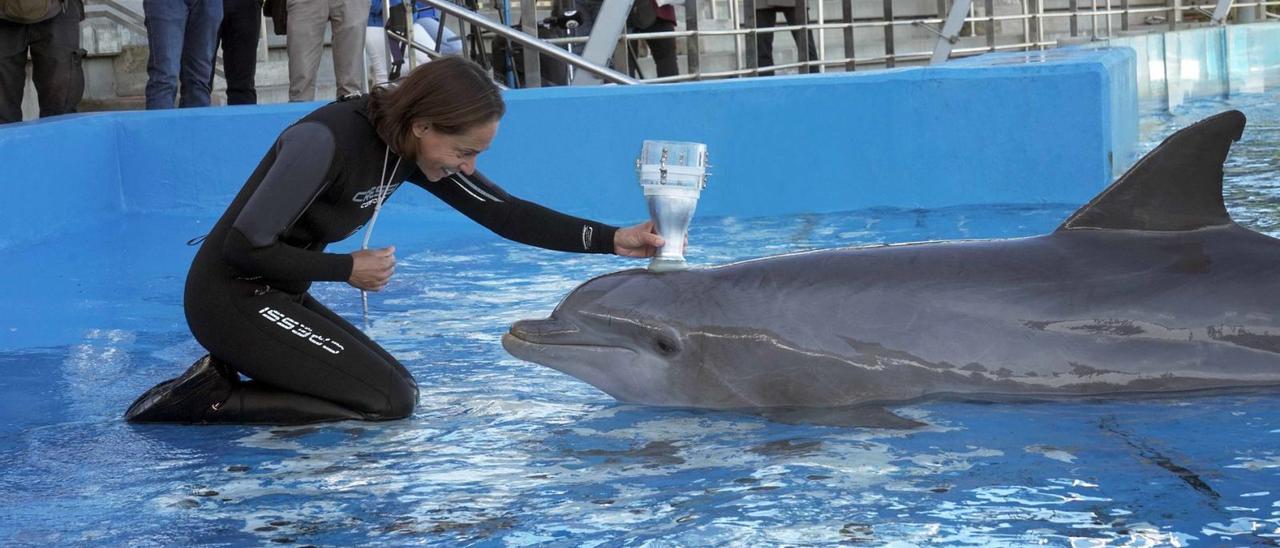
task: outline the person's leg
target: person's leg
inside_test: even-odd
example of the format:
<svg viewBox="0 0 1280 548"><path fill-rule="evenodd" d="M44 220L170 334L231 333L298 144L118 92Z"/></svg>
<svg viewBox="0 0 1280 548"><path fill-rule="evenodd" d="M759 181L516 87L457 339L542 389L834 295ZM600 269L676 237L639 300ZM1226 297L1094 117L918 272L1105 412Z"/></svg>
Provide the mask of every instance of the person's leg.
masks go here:
<svg viewBox="0 0 1280 548"><path fill-rule="evenodd" d="M462 53L462 40L449 26L442 26L440 22L436 19L430 18L422 18L417 21L417 24L426 31L427 36L431 38L432 44L436 43L436 39L437 35L441 36L439 50L442 54L449 55L458 55Z"/></svg>
<svg viewBox="0 0 1280 548"><path fill-rule="evenodd" d="M338 97L360 93L363 79L363 55L369 8L368 0L330 0L331 4L330 20L332 25L332 50Z"/></svg>
<svg viewBox="0 0 1280 548"><path fill-rule="evenodd" d="M359 413L368 420L385 420L403 418L410 414L417 401L417 387L411 376L397 361L347 322L336 316L317 313L318 303L302 304L297 296L275 291L231 299L238 313L229 324L224 322L222 328L230 331L209 339L229 338L233 344L223 344L213 339L206 346L214 355L248 377L279 390L322 399Z"/></svg>
<svg viewBox="0 0 1280 548"><path fill-rule="evenodd" d="M258 0L223 0L223 18L219 34L223 55L224 74L227 86L226 91L228 105L256 104L256 89L255 82L258 46L260 38L260 30L261 8Z"/></svg>
<svg viewBox="0 0 1280 548"><path fill-rule="evenodd" d="M675 76L679 74L677 55L676 42L674 38L657 38L645 40L648 46L655 65L657 77ZM675 30L675 24L669 21L658 19L653 26L649 27L645 32L670 32Z"/></svg>
<svg viewBox="0 0 1280 548"><path fill-rule="evenodd" d="M335 325L339 326L365 346L373 350L396 369L402 377L405 383L413 386L416 398L417 383L408 370L393 356L369 337L361 330L309 295L308 294L302 303L304 307L327 319Z"/></svg>
<svg viewBox="0 0 1280 548"><path fill-rule="evenodd" d="M757 68L770 67L774 65L773 52L773 42L774 32L762 32L756 34L757 58ZM769 29L775 26L776 20L776 11L772 8L756 10L756 29ZM775 71L760 71L759 76L772 76Z"/></svg>
<svg viewBox="0 0 1280 548"><path fill-rule="evenodd" d="M34 25L41 27L43 36L30 44L30 49L33 67L32 78L37 93L41 118L75 112L84 92L84 75L82 65L84 51L80 47L80 32L79 25L83 8L81 0L72 0L65 3L65 11L51 20Z"/></svg>
<svg viewBox="0 0 1280 548"><path fill-rule="evenodd" d="M801 30L794 30L791 35L795 41L797 52L797 60L802 61L816 60L820 58L812 33ZM798 8L783 10L788 26L796 26L808 23L808 15ZM806 69L800 70L799 73L816 73L821 72L817 66L811 66Z"/></svg>
<svg viewBox="0 0 1280 548"><path fill-rule="evenodd" d="M132 422L229 423L293 424L337 420L387 420L408 417L416 403L418 392L411 375L392 357L343 319L306 296L292 295L250 282L216 279L216 275L205 277L193 267L183 302L191 332L213 357L200 360L179 378L161 383L136 400L125 416ZM253 381L241 383L236 372L249 376Z"/></svg>
<svg viewBox="0 0 1280 548"><path fill-rule="evenodd" d="M202 107L210 105L213 69L217 46L217 38L223 14L222 0L186 0L188 7L188 16L183 42L180 76L180 107Z"/></svg>
<svg viewBox="0 0 1280 548"><path fill-rule="evenodd" d="M28 26L7 21L0 20L0 124L18 122L22 121L22 111L21 107L26 81L26 69L28 45Z"/></svg>
<svg viewBox="0 0 1280 548"><path fill-rule="evenodd" d="M169 0L143 0L149 52L147 72L149 77L145 87L146 109L167 109L174 108L178 89L178 77L183 46L183 34L186 28L187 12L186 2Z"/></svg>
<svg viewBox="0 0 1280 548"><path fill-rule="evenodd" d="M388 74L389 66L387 59L388 55L384 27L366 27L365 49L366 59L369 66L373 86L389 82Z"/></svg>
<svg viewBox="0 0 1280 548"><path fill-rule="evenodd" d="M436 50L436 44L434 40L434 34L429 32L424 26L415 23L413 33L413 42L424 49L432 50ZM429 62L431 58L427 54L414 49L416 65L421 65Z"/></svg>
<svg viewBox="0 0 1280 548"><path fill-rule="evenodd" d="M314 101L315 93L315 79L322 56L325 27L329 17L328 0L287 0L288 20L287 46L289 79L289 102Z"/></svg>
<svg viewBox="0 0 1280 548"><path fill-rule="evenodd" d="M237 372L221 360L207 354L200 358L179 377L158 384L145 392L132 403L125 412L125 420L134 423L184 423L189 424L212 423L301 424L342 420L365 420L363 415L329 401L272 387L256 381L242 382Z"/></svg>

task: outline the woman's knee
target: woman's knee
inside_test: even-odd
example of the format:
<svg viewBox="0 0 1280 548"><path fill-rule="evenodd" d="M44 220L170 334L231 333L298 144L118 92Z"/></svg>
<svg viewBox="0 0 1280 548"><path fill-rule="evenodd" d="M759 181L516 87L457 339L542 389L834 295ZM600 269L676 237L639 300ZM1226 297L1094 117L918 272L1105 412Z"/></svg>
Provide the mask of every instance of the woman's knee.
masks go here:
<svg viewBox="0 0 1280 548"><path fill-rule="evenodd" d="M373 411L373 420L393 420L409 417L415 409L419 393L417 385L411 378L395 380L389 388L383 403Z"/></svg>

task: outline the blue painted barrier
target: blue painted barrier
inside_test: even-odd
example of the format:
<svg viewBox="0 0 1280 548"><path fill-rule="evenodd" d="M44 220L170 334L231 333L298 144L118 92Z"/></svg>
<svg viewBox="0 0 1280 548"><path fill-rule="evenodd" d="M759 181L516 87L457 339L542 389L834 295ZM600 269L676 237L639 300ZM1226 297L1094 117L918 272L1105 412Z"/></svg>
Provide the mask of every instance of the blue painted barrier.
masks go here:
<svg viewBox="0 0 1280 548"><path fill-rule="evenodd" d="M928 207L984 203L1084 202L1127 166L1136 135L1134 52L1127 49L1075 49L1050 52L988 55L930 68L650 86L533 89L507 92L508 112L493 148L480 159L481 169L513 193L574 214L618 223L639 221L647 215L634 174L634 160L643 138L708 142L714 174L699 207L699 216L751 216L848 210L877 206ZM0 128L0 164L7 165L4 188L21 188L24 198L0 205L0 249L32 242L123 213L171 213L215 219L282 129L320 103L76 115ZM427 194L405 189L392 202L428 214L445 209Z"/></svg>

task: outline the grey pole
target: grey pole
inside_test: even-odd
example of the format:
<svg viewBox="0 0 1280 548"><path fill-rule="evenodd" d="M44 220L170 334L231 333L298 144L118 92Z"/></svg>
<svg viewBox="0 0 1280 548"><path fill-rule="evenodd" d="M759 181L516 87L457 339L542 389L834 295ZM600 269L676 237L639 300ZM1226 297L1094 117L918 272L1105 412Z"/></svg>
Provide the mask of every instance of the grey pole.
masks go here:
<svg viewBox="0 0 1280 548"><path fill-rule="evenodd" d="M528 88L541 87L540 61L539 52L526 46L523 50L523 61L525 79L522 86ZM520 23L523 31L531 36L537 36L538 21L536 14L536 1L522 1Z"/></svg>
<svg viewBox="0 0 1280 548"><path fill-rule="evenodd" d="M632 6L632 0L604 0L599 13L594 21L592 29L582 55L588 62L600 66L606 66L625 28L626 20ZM601 84L600 76L585 72L578 73L572 85L576 86Z"/></svg>
<svg viewBox="0 0 1280 548"><path fill-rule="evenodd" d="M946 62L955 44L958 40L958 35L971 6L971 0L956 0L953 4L937 40L933 54L930 60L930 65L938 65Z"/></svg>
<svg viewBox="0 0 1280 548"><path fill-rule="evenodd" d="M1217 4L1211 18L1211 22L1215 24L1224 24L1234 1L1230 0L1218 0Z"/></svg>

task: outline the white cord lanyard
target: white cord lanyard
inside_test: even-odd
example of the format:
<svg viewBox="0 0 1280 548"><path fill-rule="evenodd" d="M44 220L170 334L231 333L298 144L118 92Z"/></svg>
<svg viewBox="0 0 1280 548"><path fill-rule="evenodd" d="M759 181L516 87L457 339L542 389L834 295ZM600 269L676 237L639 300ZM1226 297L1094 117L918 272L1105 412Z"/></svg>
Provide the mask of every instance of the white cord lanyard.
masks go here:
<svg viewBox="0 0 1280 548"><path fill-rule="evenodd" d="M361 250L367 250L369 242L382 205L388 192L391 188L390 179L394 178L402 159L399 155L391 173L391 177L388 177L386 169L389 158L390 148L388 144L385 149L382 171L379 181L378 191L375 202L375 209L366 229L361 246ZM361 288L361 296L364 326L367 331L369 328L369 312L367 292Z"/></svg>

